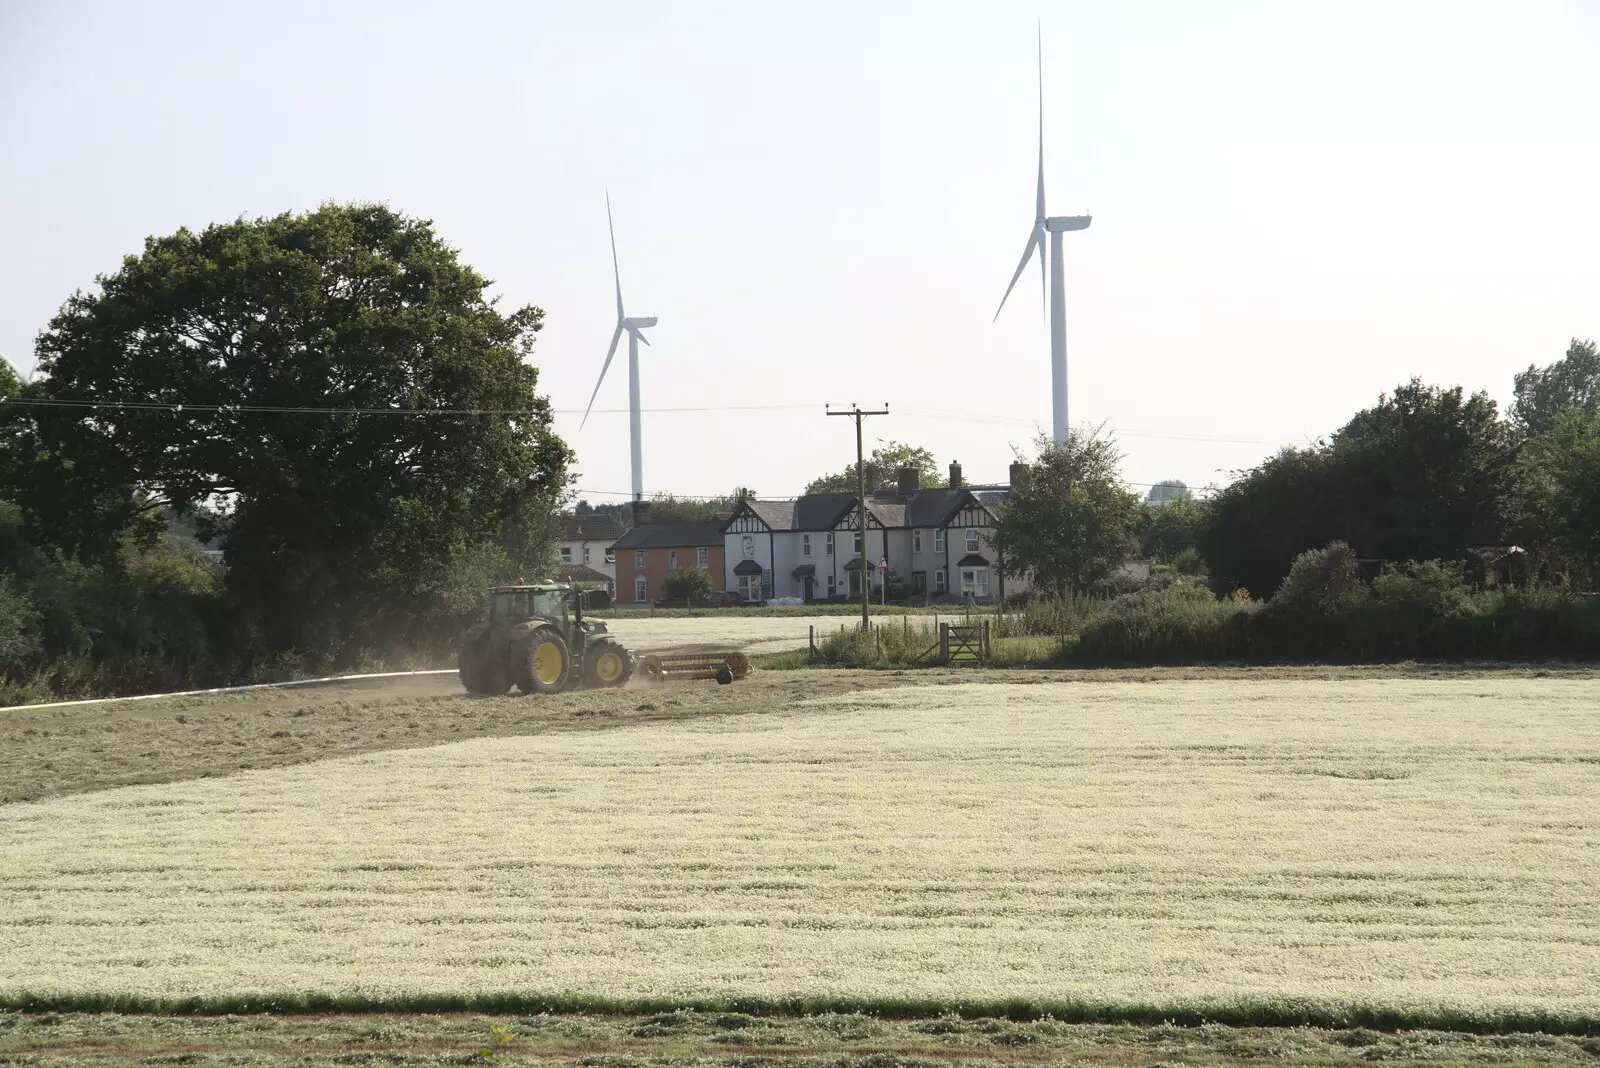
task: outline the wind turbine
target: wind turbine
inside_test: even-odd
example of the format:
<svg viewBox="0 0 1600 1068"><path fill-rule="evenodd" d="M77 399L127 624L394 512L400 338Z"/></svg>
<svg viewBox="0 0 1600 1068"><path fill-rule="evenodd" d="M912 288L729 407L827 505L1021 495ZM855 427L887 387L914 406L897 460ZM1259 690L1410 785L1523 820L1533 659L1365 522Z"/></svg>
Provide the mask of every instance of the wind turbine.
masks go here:
<svg viewBox="0 0 1600 1068"><path fill-rule="evenodd" d="M1063 233L1088 229L1092 216L1048 217L1046 211L1043 149L1042 30L1039 42L1039 148L1035 219L1021 259L995 314L995 321L1036 249L1039 253L1042 299L1046 284L1046 272L1043 246L1046 233L1050 236L1049 302L1052 369L1053 437L1057 444L1065 444L1068 434L1066 340Z"/></svg>
<svg viewBox="0 0 1600 1068"><path fill-rule="evenodd" d="M641 418L638 344L650 345L642 333L642 329L657 325L657 317L627 317L624 311L609 194L607 189L606 199L616 288L617 321L606 359L580 427L581 431L615 354L623 332L628 333L629 396L632 492L635 502L643 500Z"/></svg>

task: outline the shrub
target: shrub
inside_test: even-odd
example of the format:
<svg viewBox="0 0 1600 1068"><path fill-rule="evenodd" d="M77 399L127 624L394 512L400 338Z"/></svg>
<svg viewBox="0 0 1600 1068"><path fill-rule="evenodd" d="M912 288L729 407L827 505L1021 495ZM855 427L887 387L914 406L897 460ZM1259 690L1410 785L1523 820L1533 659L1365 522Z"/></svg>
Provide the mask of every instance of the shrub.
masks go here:
<svg viewBox="0 0 1600 1068"><path fill-rule="evenodd" d="M710 595L713 588L710 573L703 569L693 568L672 572L663 582L663 598L669 601L687 601L706 600Z"/></svg>

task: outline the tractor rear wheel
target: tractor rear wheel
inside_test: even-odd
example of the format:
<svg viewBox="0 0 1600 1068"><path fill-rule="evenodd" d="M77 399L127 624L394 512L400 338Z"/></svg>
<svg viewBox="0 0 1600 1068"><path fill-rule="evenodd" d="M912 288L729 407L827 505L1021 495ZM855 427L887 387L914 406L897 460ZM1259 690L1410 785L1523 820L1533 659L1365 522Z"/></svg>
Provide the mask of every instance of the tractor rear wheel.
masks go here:
<svg viewBox="0 0 1600 1068"><path fill-rule="evenodd" d="M484 644L472 643L463 645L458 654L458 673L463 686L470 694L502 696L510 687L511 681L506 675L503 664L493 663L490 651Z"/></svg>
<svg viewBox="0 0 1600 1068"><path fill-rule="evenodd" d="M628 683L634 668L633 658L619 642L605 637L592 642L587 651L584 667L584 681L587 688L620 687Z"/></svg>
<svg viewBox="0 0 1600 1068"><path fill-rule="evenodd" d="M533 630L521 648L517 657L517 686L524 693L555 693L564 689L570 665L570 653L561 635L552 627L540 627Z"/></svg>

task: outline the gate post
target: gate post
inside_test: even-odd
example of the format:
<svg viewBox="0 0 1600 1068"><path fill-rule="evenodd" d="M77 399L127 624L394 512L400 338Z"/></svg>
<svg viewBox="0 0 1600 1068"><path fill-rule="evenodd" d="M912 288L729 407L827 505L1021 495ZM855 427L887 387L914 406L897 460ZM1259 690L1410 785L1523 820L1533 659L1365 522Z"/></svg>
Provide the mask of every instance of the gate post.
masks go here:
<svg viewBox="0 0 1600 1068"><path fill-rule="evenodd" d="M948 665L949 659L949 624L946 622L939 622L939 640L940 660L942 665Z"/></svg>

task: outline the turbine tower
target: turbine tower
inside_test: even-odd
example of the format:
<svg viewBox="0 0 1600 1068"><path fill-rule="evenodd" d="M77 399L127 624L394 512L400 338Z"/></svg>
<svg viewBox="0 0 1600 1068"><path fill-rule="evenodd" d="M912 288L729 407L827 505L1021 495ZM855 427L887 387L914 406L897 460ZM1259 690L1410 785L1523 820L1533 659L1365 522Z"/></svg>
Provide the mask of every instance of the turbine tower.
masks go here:
<svg viewBox="0 0 1600 1068"><path fill-rule="evenodd" d="M1048 297L1052 368L1053 436L1055 443L1065 444L1068 434L1067 381L1063 233L1087 229L1091 221L1091 216L1047 217L1045 201L1042 66L1042 30L1039 45L1039 147L1035 219L1021 259L995 315L995 321L1036 249L1039 253L1042 299L1046 284L1046 270L1043 244L1047 232L1050 239L1049 292Z"/></svg>
<svg viewBox="0 0 1600 1068"><path fill-rule="evenodd" d="M650 345L641 330L658 324L657 317L627 317L624 311L609 194L608 189L606 196L616 292L617 321L606 359L580 426L582 430L617 349L620 338L625 331L628 335L629 395L632 496L635 502L643 500L641 413L638 348L639 344Z"/></svg>

